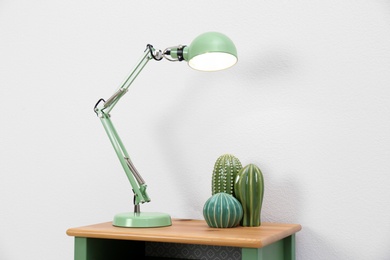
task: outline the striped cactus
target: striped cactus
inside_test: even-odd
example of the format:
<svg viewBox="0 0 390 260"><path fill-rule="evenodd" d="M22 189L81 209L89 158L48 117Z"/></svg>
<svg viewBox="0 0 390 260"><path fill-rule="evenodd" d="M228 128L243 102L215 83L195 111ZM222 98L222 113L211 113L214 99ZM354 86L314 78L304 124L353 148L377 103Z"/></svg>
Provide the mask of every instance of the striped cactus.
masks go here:
<svg viewBox="0 0 390 260"><path fill-rule="evenodd" d="M235 180L234 189L235 193L235 197L239 200L243 208L243 217L240 224L243 226L261 226L261 221L260 217L262 204L264 193L264 181L262 173L259 168L255 165L249 164L242 169L238 174Z"/></svg>
<svg viewBox="0 0 390 260"><path fill-rule="evenodd" d="M232 195L234 194L234 181L238 172L242 169L242 165L238 158L230 154L224 154L219 157L215 163L213 171L212 180L212 195L222 192Z"/></svg>
<svg viewBox="0 0 390 260"><path fill-rule="evenodd" d="M230 228L239 225L243 215L243 210L241 205L239 201L231 195L223 192L215 194L208 199L205 204L203 210L203 215L207 224L211 227L216 228Z"/></svg>

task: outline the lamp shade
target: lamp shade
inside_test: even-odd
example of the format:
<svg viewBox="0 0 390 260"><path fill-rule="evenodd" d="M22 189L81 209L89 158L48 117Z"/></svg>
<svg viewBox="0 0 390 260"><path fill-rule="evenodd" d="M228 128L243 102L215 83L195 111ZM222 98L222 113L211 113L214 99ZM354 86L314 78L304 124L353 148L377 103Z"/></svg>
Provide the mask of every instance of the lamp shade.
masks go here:
<svg viewBox="0 0 390 260"><path fill-rule="evenodd" d="M202 34L195 38L192 42L188 47L185 59L187 60L190 67L197 70L206 71L215 71L225 69L230 67L234 65L237 61L237 51L235 46L231 39L230 39L225 35L221 33L215 32L208 32Z"/></svg>

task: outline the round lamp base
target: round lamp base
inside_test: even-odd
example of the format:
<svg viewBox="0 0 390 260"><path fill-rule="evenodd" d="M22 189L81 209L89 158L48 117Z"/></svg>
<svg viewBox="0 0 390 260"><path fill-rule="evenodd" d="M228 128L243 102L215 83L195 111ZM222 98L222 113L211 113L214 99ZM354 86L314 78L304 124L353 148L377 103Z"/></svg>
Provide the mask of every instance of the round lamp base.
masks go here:
<svg viewBox="0 0 390 260"><path fill-rule="evenodd" d="M116 214L113 221L113 225L119 227L141 227L139 228L148 227L158 227L171 226L172 224L170 215L165 213L147 212L136 213L132 212L127 212L123 213Z"/></svg>

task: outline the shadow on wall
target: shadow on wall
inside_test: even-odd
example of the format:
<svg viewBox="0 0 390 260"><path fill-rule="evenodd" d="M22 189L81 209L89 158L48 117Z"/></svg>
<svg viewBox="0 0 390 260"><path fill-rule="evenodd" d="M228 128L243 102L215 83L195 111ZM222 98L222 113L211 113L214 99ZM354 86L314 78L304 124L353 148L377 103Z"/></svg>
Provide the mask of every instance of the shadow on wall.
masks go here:
<svg viewBox="0 0 390 260"><path fill-rule="evenodd" d="M304 236L297 236L296 242L297 246L297 259L305 259L328 260L330 259L335 260L359 259L359 252L353 252L352 251L350 255L346 255L344 250L334 243L333 243L326 238L321 236L321 235L311 228L306 226L300 232L304 233ZM301 255L300 252L305 252L305 255ZM324 251L326 253L324 256Z"/></svg>
<svg viewBox="0 0 390 260"><path fill-rule="evenodd" d="M199 187L193 184L192 178L199 178L199 177L194 170L189 169L186 159L192 153L191 149L183 149L184 144L181 143L181 139L189 133L182 133L181 130L185 124L198 124L199 122L193 122L191 117L192 111L201 105L204 98L210 95L211 90L206 87L209 85L213 85L213 76L206 79L208 80L197 77L197 80L191 81L189 85L182 89L181 95L168 111L164 111L164 116L161 117L161 121L157 122L156 133L158 136L157 140L160 142L159 148L162 149L161 154L168 165L172 165L170 172L176 172L181 174L175 174L175 177L171 179L172 186L177 187L177 193L181 194L181 199L185 205L190 205L194 208L199 198ZM199 82L204 80L207 81L199 87ZM210 177L209 181L211 186L211 175L212 169L210 169ZM201 160L201 155L197 156L196 160ZM203 142L200 139L194 141Z"/></svg>
<svg viewBox="0 0 390 260"><path fill-rule="evenodd" d="M171 172L180 172L171 181L180 189L181 199L185 201L185 205L193 205L197 202L197 198L192 195L199 193L199 189L190 182L191 178L195 178L192 172L189 172L188 165L186 165L186 157L182 154L186 152L183 148L180 139L183 135L180 131L186 123L196 125L203 122L190 122L192 112L201 106L205 101L210 102L210 96L215 95L215 89L208 87L217 84L216 81L220 82L221 76L219 73L211 73L195 79L196 80L188 80L189 84L184 88L182 88L180 98L176 98L177 103L171 104L171 108L165 112L156 126L159 143L162 155L169 165L175 165ZM245 63L241 62L235 73L224 73L222 76L226 81L226 77L233 79L238 76L246 79L249 78L256 81L272 78L278 79L281 75L288 74L293 68L293 63L291 59L291 55L286 51L273 49L267 52L263 51L255 54L256 57L251 56ZM288 216L297 211L297 205L292 205L292 201L298 201L298 194L289 194L284 197L289 199L280 207L285 209L284 213ZM250 84L246 84L245 91L239 91L245 95L252 96L257 94L252 91L254 85L258 88L258 84ZM222 117L216 113L223 111L223 108L213 106L212 104L208 114L211 119L213 117L211 113L215 113L215 117ZM211 186L211 177L212 169L211 167L209 181ZM285 190L297 190L293 187ZM220 94L219 99L225 99ZM239 60L245 60L248 59L244 57ZM197 130L205 130L201 128ZM198 160L202 158L195 158ZM202 140L197 141L202 142Z"/></svg>
<svg viewBox="0 0 390 260"><path fill-rule="evenodd" d="M240 58L240 61L245 59L245 63L242 62L237 64L240 71L238 72L253 80L260 81L268 79L278 79L283 77L291 72L296 68L295 61L288 50L278 49L272 49L268 51L264 49L262 52L256 53L253 56ZM268 87L265 84L264 87Z"/></svg>
<svg viewBox="0 0 390 260"><path fill-rule="evenodd" d="M296 180L291 176L295 175L285 175L289 177L281 181L274 178L272 173L267 172L263 172L265 183L265 190L263 207L262 212L262 217L264 222L296 223L303 226L301 222L303 209L303 203L302 188L298 184Z"/></svg>

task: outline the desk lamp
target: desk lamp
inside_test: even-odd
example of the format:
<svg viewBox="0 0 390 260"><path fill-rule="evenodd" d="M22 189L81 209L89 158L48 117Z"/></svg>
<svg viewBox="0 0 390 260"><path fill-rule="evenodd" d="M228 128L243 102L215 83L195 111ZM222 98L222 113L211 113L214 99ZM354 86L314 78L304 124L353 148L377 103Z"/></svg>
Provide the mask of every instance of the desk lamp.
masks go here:
<svg viewBox="0 0 390 260"><path fill-rule="evenodd" d="M160 61L164 58L170 61L187 61L190 67L196 70L205 71L215 71L225 69L234 65L237 61L237 52L235 46L231 40L223 34L216 32L207 32L196 37L189 46L183 45L167 48L163 51L155 49L152 45L148 44L141 58L124 82L114 94L106 100L100 98L93 109L100 119L131 185L134 195L134 212L119 213L114 216L113 225L120 227L159 227L171 225L171 216L165 213L149 212L141 212L140 208L140 204L151 201L146 191L147 185L133 164L117 132L114 127L110 118L110 112L126 92L135 79L150 60Z"/></svg>

